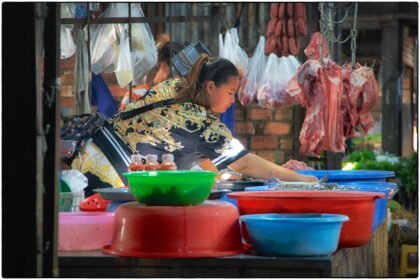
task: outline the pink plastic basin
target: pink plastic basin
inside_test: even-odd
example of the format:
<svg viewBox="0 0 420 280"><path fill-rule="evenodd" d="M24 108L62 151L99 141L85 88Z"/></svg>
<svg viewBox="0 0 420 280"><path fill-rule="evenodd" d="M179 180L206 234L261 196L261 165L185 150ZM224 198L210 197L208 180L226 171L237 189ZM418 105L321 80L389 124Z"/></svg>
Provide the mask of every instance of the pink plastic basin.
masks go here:
<svg viewBox="0 0 420 280"><path fill-rule="evenodd" d="M114 221L114 213L102 212L61 212L59 215L58 240L58 250L65 251L74 251L95 250L100 249L111 241Z"/></svg>

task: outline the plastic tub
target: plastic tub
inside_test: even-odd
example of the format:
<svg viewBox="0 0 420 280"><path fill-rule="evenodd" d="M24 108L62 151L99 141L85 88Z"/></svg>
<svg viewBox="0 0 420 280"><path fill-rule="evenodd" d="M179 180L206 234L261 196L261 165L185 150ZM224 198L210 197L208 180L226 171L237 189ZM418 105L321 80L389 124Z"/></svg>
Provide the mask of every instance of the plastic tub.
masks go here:
<svg viewBox="0 0 420 280"><path fill-rule="evenodd" d="M352 189L352 191L359 191L378 192L386 194L384 199L376 199L375 204L374 215L372 225L372 233L374 233L378 226L382 225L384 223L386 216L387 200L389 196L395 194L398 188L396 183L379 182L369 181L371 182L359 181L344 181L336 183L339 185L344 186ZM269 186L262 186L258 187L250 187L245 189L245 191L277 191L275 190L271 190ZM341 190L339 189L333 191L350 191L345 189Z"/></svg>
<svg viewBox="0 0 420 280"><path fill-rule="evenodd" d="M67 213L59 213L58 222L59 223L58 230L58 250L67 251L74 251L95 250L100 249L111 241L114 221L114 213L96 212L71 212Z"/></svg>
<svg viewBox="0 0 420 280"><path fill-rule="evenodd" d="M208 198L216 176L219 173L207 171L176 170L172 171L156 171L134 172L127 172L122 174L127 177L130 190L134 197L138 202L150 205L194 205L199 204Z"/></svg>
<svg viewBox="0 0 420 280"><path fill-rule="evenodd" d="M328 174L328 178L327 182L332 183L336 182L349 181L371 181L386 182L386 179L390 177L394 177L395 173L392 171L363 170L362 170L300 170L295 172L306 175L312 175L318 177L319 179L323 177Z"/></svg>
<svg viewBox="0 0 420 280"><path fill-rule="evenodd" d="M295 256L324 255L330 254L336 251L340 234L342 223L350 219L344 215L328 214L255 214L251 215L244 215L239 218L245 223L251 240L252 247L258 254L272 256L291 255Z"/></svg>
<svg viewBox="0 0 420 280"><path fill-rule="evenodd" d="M346 183L342 182L339 182L340 185L345 184L346 186L353 187L358 190L362 191L377 192L384 193L386 198L380 199L376 199L375 202L374 219L373 217L372 234L376 229L376 228L384 223L386 219L387 211L387 200L392 197L397 192L398 188L397 184L393 183L381 182L367 182L362 181L358 182L350 182Z"/></svg>
<svg viewBox="0 0 420 280"><path fill-rule="evenodd" d="M116 212L112 243L103 248L104 254L111 254L120 256L152 258L187 258L228 256L243 253L245 248L242 241L239 224L239 216L237 208L230 203L208 200L199 205L189 206L147 206L134 202L125 203L117 208Z"/></svg>
<svg viewBox="0 0 420 280"><path fill-rule="evenodd" d="M229 193L228 198L236 198L240 215L252 214L275 213L319 213L342 214L348 216L350 221L344 224L340 236L339 243L339 247L353 247L362 245L370 241L375 203L375 198L383 198L386 196L382 193L348 191L265 191L260 191L258 192L243 192ZM249 240L245 230L244 235L245 240Z"/></svg>

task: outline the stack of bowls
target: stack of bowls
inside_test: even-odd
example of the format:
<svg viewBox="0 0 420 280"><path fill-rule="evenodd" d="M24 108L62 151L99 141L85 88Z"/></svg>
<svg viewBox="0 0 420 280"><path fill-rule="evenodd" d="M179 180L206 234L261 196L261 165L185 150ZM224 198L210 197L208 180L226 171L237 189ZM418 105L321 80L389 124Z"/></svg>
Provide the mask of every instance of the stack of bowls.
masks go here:
<svg viewBox="0 0 420 280"><path fill-rule="evenodd" d="M217 173L205 171L180 171L159 171L129 172L122 175L127 176L130 190L136 201L122 204L115 210L115 221L111 244L103 247L103 253L132 257L171 258L207 257L236 255L243 252L247 247L242 244L239 222L239 214L237 208L230 203L217 201L207 201Z"/></svg>
<svg viewBox="0 0 420 280"><path fill-rule="evenodd" d="M259 191L255 192L241 192L228 194L228 197L233 198L237 200L238 208L241 215L258 214L269 214L276 213L287 214L291 213L300 214L304 213L325 214L335 214L347 216L350 220L344 223L339 236L338 247L355 247L368 243L371 237L371 233L375 203L375 199L386 197L383 193L364 192L348 191L344 192L326 191ZM245 219L242 220L246 225L242 224L242 233L245 240L252 243L252 239ZM294 219L289 225L293 222L301 225L301 221ZM294 241L306 243L304 239ZM304 217L299 217L303 220L310 221ZM314 231L314 235L319 234ZM271 225L274 222L270 221Z"/></svg>

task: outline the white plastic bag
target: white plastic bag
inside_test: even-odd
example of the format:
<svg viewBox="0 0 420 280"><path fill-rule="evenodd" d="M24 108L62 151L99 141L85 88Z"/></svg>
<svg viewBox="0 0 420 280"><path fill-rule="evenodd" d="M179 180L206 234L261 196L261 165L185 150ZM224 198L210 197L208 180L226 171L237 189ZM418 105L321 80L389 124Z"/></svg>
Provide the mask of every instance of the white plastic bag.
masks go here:
<svg viewBox="0 0 420 280"><path fill-rule="evenodd" d="M62 173L62 178L64 178L69 184L69 186L71 190L71 192L78 192L84 190L88 185L88 178L79 171L75 169L71 169L69 170L63 170Z"/></svg>
<svg viewBox="0 0 420 280"><path fill-rule="evenodd" d="M260 36L259 40L253 55L249 63L245 76L241 79L241 83L240 87L238 91L238 98L241 104L244 106L257 103L257 98L258 86L261 80L263 72L265 68L266 61L267 59L264 53L265 41L265 36Z"/></svg>
<svg viewBox="0 0 420 280"><path fill-rule="evenodd" d="M300 64L296 57L292 56L278 58L275 54L270 54L264 71L258 91L258 103L261 107L268 108L283 107L297 104L296 100L288 93L287 89L289 80L295 75Z"/></svg>
<svg viewBox="0 0 420 280"><path fill-rule="evenodd" d="M90 32L91 36L90 41L91 67L91 71L97 74L104 72L109 73L114 71L114 66L117 61L117 53L116 48L117 36L115 26L115 24L92 24ZM119 12L116 9L116 4L112 3L109 7L104 13L99 16L100 18L105 17L114 17Z"/></svg>
<svg viewBox="0 0 420 280"><path fill-rule="evenodd" d="M72 31L74 26L73 24L65 24L67 25L62 24L60 27L60 32L61 56L60 54L61 59L66 59L71 57L75 54L76 50L76 46L72 35ZM75 3L60 3L60 12L61 18L75 18Z"/></svg>
<svg viewBox="0 0 420 280"><path fill-rule="evenodd" d="M128 28L128 24L100 24L91 26L91 69L96 74L103 72L109 73L116 70L118 57L116 49L120 38L119 34L122 34L123 30ZM143 83L143 78L147 73L157 62L157 51L155 46L153 36L147 23L135 23L131 25L131 60L133 76L133 84L136 85ZM109 7L100 17L128 17L128 3L111 3ZM145 17L139 3L130 3L132 17Z"/></svg>
<svg viewBox="0 0 420 280"><path fill-rule="evenodd" d="M63 25L60 28L60 36L61 50L61 54L60 58L62 59L66 59L71 57L75 54L76 50L76 48L72 35L72 28L68 28Z"/></svg>
<svg viewBox="0 0 420 280"><path fill-rule="evenodd" d="M229 60L237 67L240 77L244 76L248 65L248 56L246 52L239 46L239 38L238 33L236 28L232 28L226 32L225 37L223 44L223 48L219 52L219 56L225 58ZM222 45L219 40L219 46ZM220 35L219 38L220 41Z"/></svg>
<svg viewBox="0 0 420 280"><path fill-rule="evenodd" d="M126 35L127 31L123 30L122 34L120 34L120 42L119 46L117 66L115 72L117 81L121 88L125 87L131 80L132 82L133 75L130 52L129 39Z"/></svg>

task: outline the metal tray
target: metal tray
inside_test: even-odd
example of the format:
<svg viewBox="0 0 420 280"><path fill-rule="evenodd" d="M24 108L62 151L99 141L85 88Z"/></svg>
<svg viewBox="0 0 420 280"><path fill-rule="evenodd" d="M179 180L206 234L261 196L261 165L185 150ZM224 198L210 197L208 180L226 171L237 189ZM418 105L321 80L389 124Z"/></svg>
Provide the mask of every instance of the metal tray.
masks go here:
<svg viewBox="0 0 420 280"><path fill-rule="evenodd" d="M243 191L247 187L260 186L265 185L270 181L262 180L254 180L246 181L239 180L235 181L217 181L217 190L226 189L234 191Z"/></svg>
<svg viewBox="0 0 420 280"><path fill-rule="evenodd" d="M94 192L96 192L100 193L101 197L106 200L117 201L134 201L135 199L131 192L130 192L129 188L100 188L98 189L93 189Z"/></svg>

